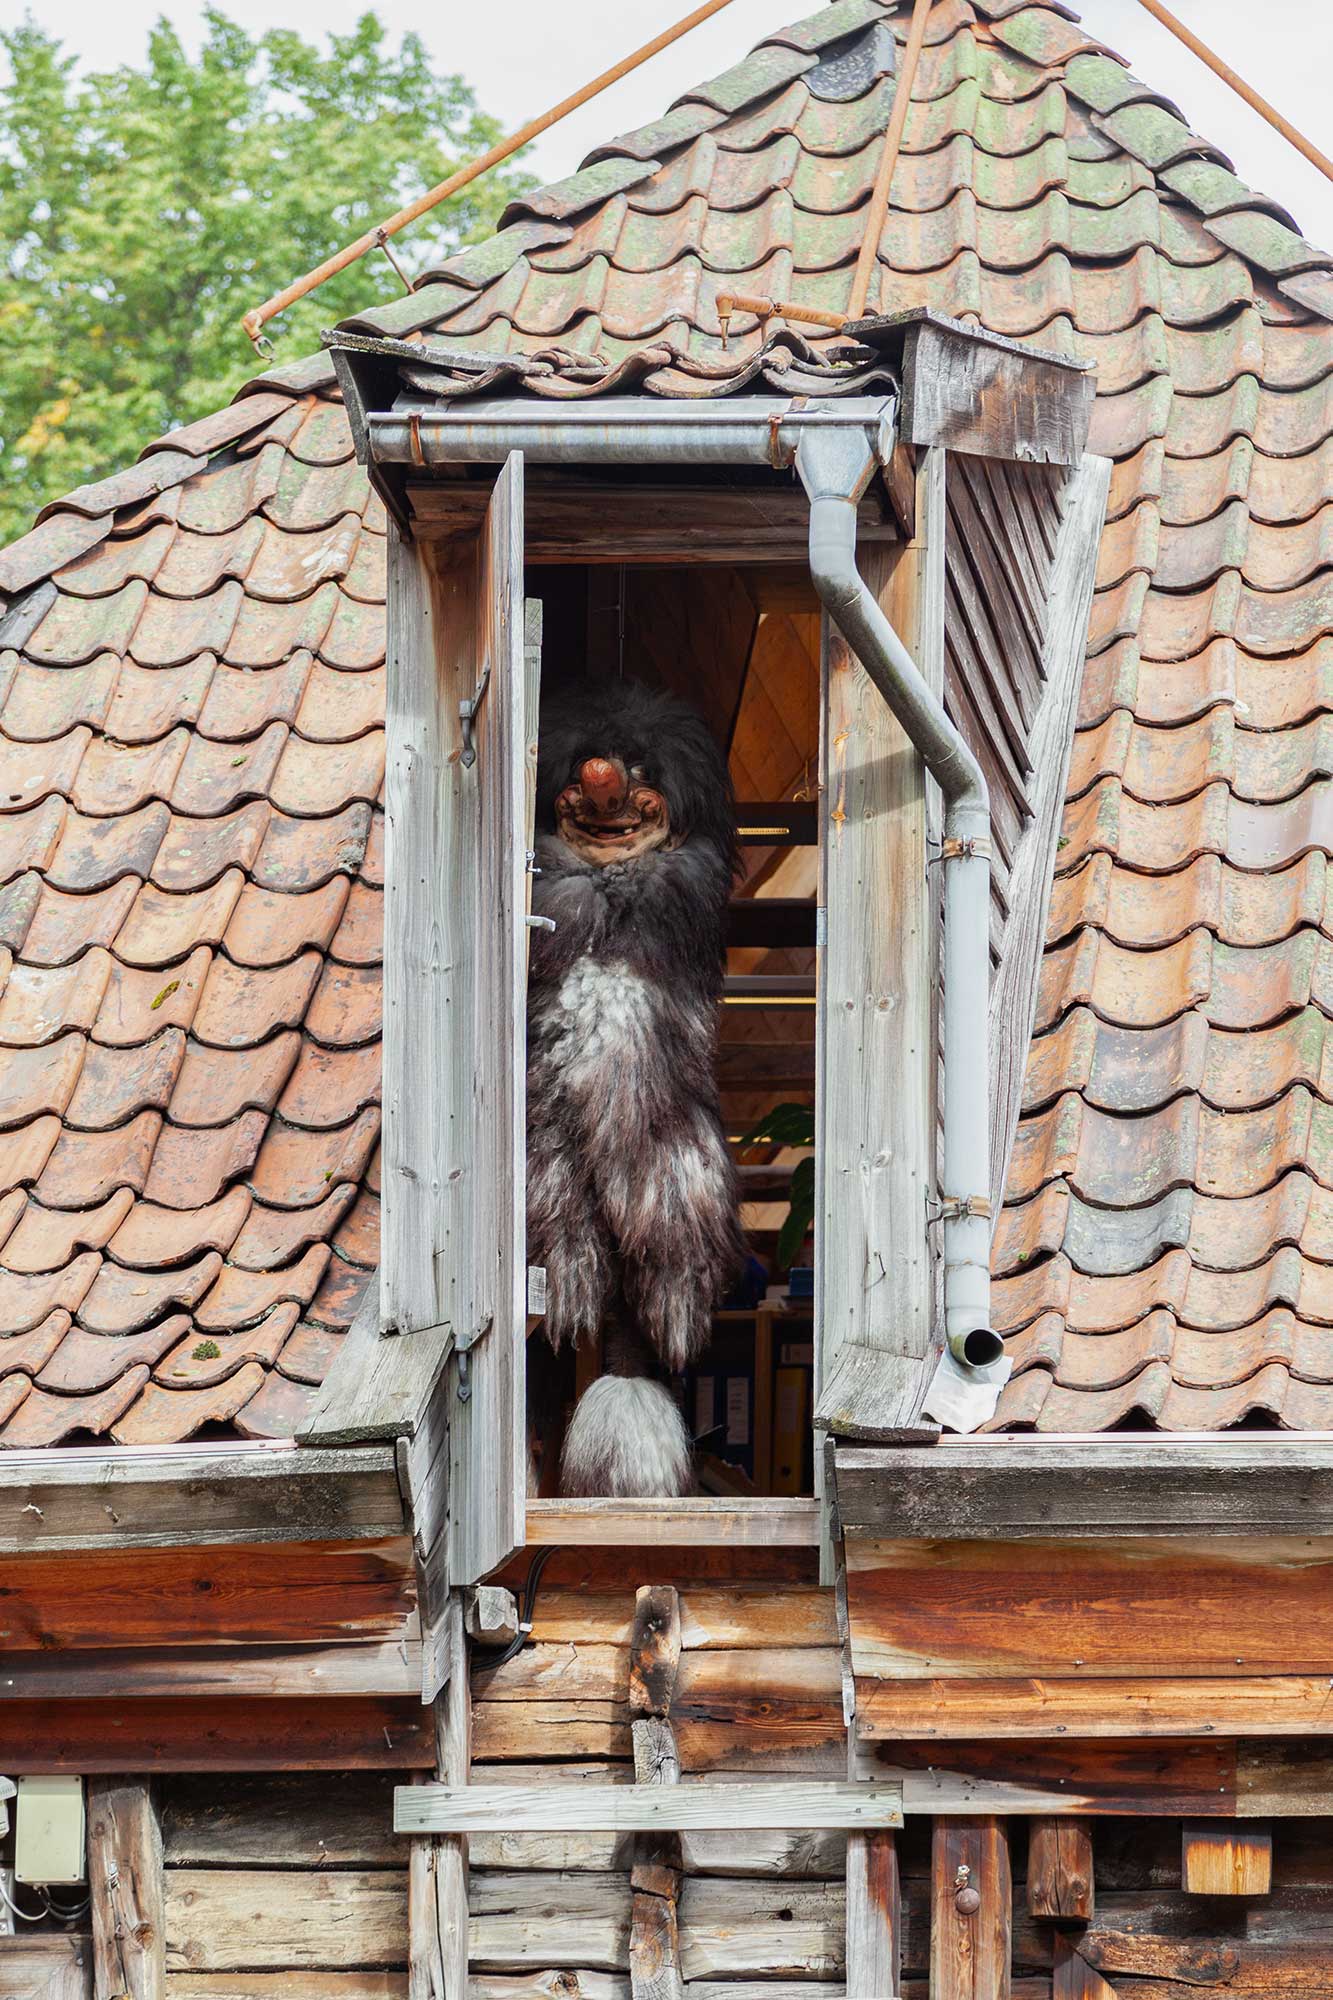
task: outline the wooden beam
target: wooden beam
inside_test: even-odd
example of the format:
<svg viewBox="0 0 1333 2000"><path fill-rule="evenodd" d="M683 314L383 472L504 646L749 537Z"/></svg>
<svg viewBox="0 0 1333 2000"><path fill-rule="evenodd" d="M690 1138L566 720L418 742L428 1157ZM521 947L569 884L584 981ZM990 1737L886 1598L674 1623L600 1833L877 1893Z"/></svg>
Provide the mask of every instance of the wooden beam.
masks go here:
<svg viewBox="0 0 1333 2000"><path fill-rule="evenodd" d="M1026 1709L1034 1714L1049 1690L1077 1680L1104 1690L1108 1710L1129 1709L1139 1696L1130 1684L1118 1696L1107 1684L1178 1680L1236 1682L1235 1690L1217 1685L1217 1702L1245 1711L1242 1685L1283 1677L1325 1681L1333 1644L1333 1537L1298 1536L1215 1539L1197 1535L1170 1540L1134 1538L1034 1542L848 1539L847 1580L853 1665L859 1683L892 1683L910 1707L912 1680L1039 1678ZM1293 1726L1312 1699L1294 1686L1282 1697L1275 1721ZM1197 1616L1181 1617L1181 1605L1198 1606Z"/></svg>
<svg viewBox="0 0 1333 2000"><path fill-rule="evenodd" d="M526 516L527 557L531 563L630 564L807 564L810 507L803 493L787 481L764 488L698 484L684 487L583 480L565 475L549 482L538 473L529 476ZM408 494L416 535L422 540L475 537L490 496L490 482L440 480L409 485ZM864 543L891 541L897 535L896 521L873 490L858 509L858 539Z"/></svg>
<svg viewBox="0 0 1333 2000"><path fill-rule="evenodd" d="M5 1659L0 1685L5 1700L58 1701L116 1700L123 1697L215 1700L243 1697L342 1697L372 1695L411 1697L420 1693L422 1643L405 1632L390 1641L276 1647L259 1645L188 1646L168 1651L145 1646L111 1651L13 1652Z"/></svg>
<svg viewBox="0 0 1333 2000"><path fill-rule="evenodd" d="M147 1779L92 1779L87 1792L88 1878L93 1950L94 2000L163 2000L166 1935L162 1846L159 1827Z"/></svg>
<svg viewBox="0 0 1333 2000"><path fill-rule="evenodd" d="M1027 1904L1031 1916L1049 1921L1086 1923L1093 1917L1095 1904L1093 1849L1090 1825L1084 1820L1034 1816L1029 1827L1027 1878Z"/></svg>
<svg viewBox="0 0 1333 2000"><path fill-rule="evenodd" d="M1083 1957L1075 1942L1061 1934L1056 1934L1052 2000L1117 2000L1115 1989Z"/></svg>
<svg viewBox="0 0 1333 2000"><path fill-rule="evenodd" d="M794 1498L703 1498L684 1500L530 1500L527 1509L527 1546L659 1548L713 1547L730 1548L804 1548L818 1545L818 1506L813 1500Z"/></svg>
<svg viewBox="0 0 1333 2000"><path fill-rule="evenodd" d="M930 1986L932 2000L1009 2000L1011 1981L1012 1890L1007 1831L1001 1818L956 1819L936 1818L932 1838Z"/></svg>
<svg viewBox="0 0 1333 2000"><path fill-rule="evenodd" d="M961 1540L1100 1539L1115 1536L1164 1537L1199 1533L1224 1544L1232 1535L1333 1535L1333 1437L1285 1433L1265 1438L1252 1434L1222 1438L1112 1435L1071 1438L1027 1437L943 1439L930 1451L842 1444L837 1452L840 1511L848 1536Z"/></svg>
<svg viewBox="0 0 1333 2000"><path fill-rule="evenodd" d="M669 1797L679 1792L680 1765L671 1728L670 1714L681 1653L681 1618L678 1594L672 1585L642 1586L637 1593L630 1649L629 1689L635 1774L634 1794ZM679 1831L657 1830L636 1835L631 1873L632 1896L629 1953L631 2000L684 2000L679 1928L679 1902L684 1865Z"/></svg>
<svg viewBox="0 0 1333 2000"><path fill-rule="evenodd" d="M902 1783L905 1814L1022 1814L1228 1820L1322 1817L1333 1789L1333 1749L1327 1741L1200 1738L1076 1739L1072 1737L959 1742L942 1749L937 1741L899 1741L882 1751L874 1766L880 1779Z"/></svg>
<svg viewBox="0 0 1333 2000"><path fill-rule="evenodd" d="M775 1831L881 1829L903 1824L901 1784L829 1781L728 1783L693 1782L686 1786L600 1783L561 1784L555 1777L551 1783L400 1786L395 1793L394 1826L396 1833L511 1831L515 1833L569 1830L624 1833L762 1830Z"/></svg>
<svg viewBox="0 0 1333 2000"><path fill-rule="evenodd" d="M361 1698L218 1699L204 1703L192 1696L183 1700L0 1701L0 1769L8 1775L60 1772L100 1775L132 1769L179 1772L376 1769L402 1770L433 1766L435 1749L419 1699Z"/></svg>
<svg viewBox="0 0 1333 2000"><path fill-rule="evenodd" d="M389 1541L320 1544L224 1543L195 1551L175 1546L151 1550L89 1549L73 1562L66 1553L43 1550L0 1561L0 1655L35 1653L50 1656L105 1649L234 1646L334 1645L415 1640L415 1590L407 1540L400 1535Z"/></svg>
<svg viewBox="0 0 1333 2000"><path fill-rule="evenodd" d="M1272 1889L1273 1849L1271 1830L1252 1827L1233 1828L1187 1822L1182 1829L1182 1886L1188 1893L1218 1896L1265 1896Z"/></svg>
<svg viewBox="0 0 1333 2000"><path fill-rule="evenodd" d="M1077 464L1086 444L1095 385L1094 376L1061 358L933 314L925 314L906 330L899 432L905 442L1027 463Z"/></svg>
<svg viewBox="0 0 1333 2000"><path fill-rule="evenodd" d="M1271 1676L1240 1679L1141 1675L1133 1678L964 1679L857 1680L858 1733L868 1742L908 1737L942 1742L982 1738L1029 1739L1065 1735L1081 1738L1213 1736L1333 1736L1333 1714L1329 1708L1329 1675Z"/></svg>
<svg viewBox="0 0 1333 2000"><path fill-rule="evenodd" d="M54 1552L99 1548L202 1548L225 1544L378 1538L403 1532L403 1511L391 1451L382 1447L329 1451L239 1444L187 1445L143 1451L126 1446L114 1449L18 1451L0 1458L0 1556L40 1550Z"/></svg>
<svg viewBox="0 0 1333 2000"><path fill-rule="evenodd" d="M898 1852L893 1832L848 1834L846 1876L847 1911L846 1922L847 1984L849 1993L880 1996L880 2000L895 2000L901 1987L902 1923Z"/></svg>
<svg viewBox="0 0 1333 2000"><path fill-rule="evenodd" d="M408 1892L408 2000L465 2000L468 1993L468 1853L466 1835L456 1830L437 1831L423 1828L410 1846ZM436 1739L435 1777L444 1785L466 1791L470 1761L470 1691L461 1599L454 1593L444 1612L451 1666L447 1682L433 1704ZM408 1797L414 1788L401 1788Z"/></svg>

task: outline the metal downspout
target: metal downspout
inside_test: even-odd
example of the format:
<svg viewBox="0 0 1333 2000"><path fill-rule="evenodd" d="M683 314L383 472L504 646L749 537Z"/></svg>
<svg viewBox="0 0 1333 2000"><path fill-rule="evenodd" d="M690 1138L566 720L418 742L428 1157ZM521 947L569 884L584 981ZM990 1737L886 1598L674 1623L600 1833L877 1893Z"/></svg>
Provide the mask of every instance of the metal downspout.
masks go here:
<svg viewBox="0 0 1333 2000"><path fill-rule="evenodd" d="M796 465L811 501L809 556L811 576L823 604L938 783L944 800L943 1139L941 1164L946 1338L952 1359L968 1370L991 1365L1003 1356L1003 1344L990 1326L989 978L990 813L987 787L981 768L856 569L856 511L878 462L865 433L819 431L812 428L801 436Z"/></svg>

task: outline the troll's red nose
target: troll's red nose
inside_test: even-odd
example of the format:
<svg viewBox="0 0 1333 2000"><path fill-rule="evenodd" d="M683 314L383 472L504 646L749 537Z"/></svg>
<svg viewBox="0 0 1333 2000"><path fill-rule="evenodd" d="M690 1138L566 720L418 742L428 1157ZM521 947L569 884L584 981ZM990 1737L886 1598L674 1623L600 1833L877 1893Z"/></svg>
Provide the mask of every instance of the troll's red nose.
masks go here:
<svg viewBox="0 0 1333 2000"><path fill-rule="evenodd" d="M579 784L586 799L600 815L616 812L623 803L626 786L624 774L618 765L606 759L590 758L581 765L578 775Z"/></svg>

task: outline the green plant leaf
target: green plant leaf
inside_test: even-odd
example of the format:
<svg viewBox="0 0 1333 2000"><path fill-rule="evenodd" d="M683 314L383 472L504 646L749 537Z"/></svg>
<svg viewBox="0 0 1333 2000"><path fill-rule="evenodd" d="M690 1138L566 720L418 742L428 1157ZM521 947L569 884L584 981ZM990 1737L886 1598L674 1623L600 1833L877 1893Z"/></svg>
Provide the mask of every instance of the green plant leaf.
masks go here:
<svg viewBox="0 0 1333 2000"><path fill-rule="evenodd" d="M789 1191L789 1210L780 1230L777 1245L777 1256L780 1266L789 1267L797 1255L814 1219L815 1207L815 1160L807 1156L794 1169Z"/></svg>
<svg viewBox="0 0 1333 2000"><path fill-rule="evenodd" d="M810 1105L793 1102L784 1102L772 1108L739 1142L746 1146L764 1143L793 1147L812 1146L815 1140L814 1111Z"/></svg>

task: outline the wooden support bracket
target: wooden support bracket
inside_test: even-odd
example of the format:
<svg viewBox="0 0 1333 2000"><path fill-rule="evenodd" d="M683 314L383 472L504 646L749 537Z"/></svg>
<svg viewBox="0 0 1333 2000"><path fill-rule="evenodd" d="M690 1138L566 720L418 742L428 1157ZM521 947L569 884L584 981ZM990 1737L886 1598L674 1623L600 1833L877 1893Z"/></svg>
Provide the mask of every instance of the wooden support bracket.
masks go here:
<svg viewBox="0 0 1333 2000"><path fill-rule="evenodd" d="M1027 1901L1030 1914L1035 1918L1062 1923L1087 1923L1093 1918L1095 1901L1093 1848L1090 1824L1085 1820L1035 1816L1030 1822L1027 1876Z"/></svg>
<svg viewBox="0 0 1333 2000"><path fill-rule="evenodd" d="M1232 1896L1264 1896L1272 1889L1272 1831L1255 1827L1243 1828L1186 1822L1182 1829L1182 1887L1192 1894Z"/></svg>

